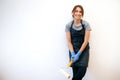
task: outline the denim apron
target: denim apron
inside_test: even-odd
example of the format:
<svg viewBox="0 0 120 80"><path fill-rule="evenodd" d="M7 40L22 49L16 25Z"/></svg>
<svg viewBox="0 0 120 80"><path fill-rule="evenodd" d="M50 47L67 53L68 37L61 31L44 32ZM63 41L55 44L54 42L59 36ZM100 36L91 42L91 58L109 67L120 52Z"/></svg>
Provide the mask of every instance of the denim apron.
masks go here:
<svg viewBox="0 0 120 80"><path fill-rule="evenodd" d="M72 28L74 22L72 22L70 29L71 36L71 40L73 47L75 53L77 53L80 49L84 41L85 31L84 25L82 23L82 29L80 30L76 30ZM81 55L80 56L78 61L72 64L72 66L79 66L77 67L82 66L88 67L86 66L88 66L89 56L89 42L86 47L83 51ZM71 54L69 50L69 57L71 60L70 56L71 58Z"/></svg>

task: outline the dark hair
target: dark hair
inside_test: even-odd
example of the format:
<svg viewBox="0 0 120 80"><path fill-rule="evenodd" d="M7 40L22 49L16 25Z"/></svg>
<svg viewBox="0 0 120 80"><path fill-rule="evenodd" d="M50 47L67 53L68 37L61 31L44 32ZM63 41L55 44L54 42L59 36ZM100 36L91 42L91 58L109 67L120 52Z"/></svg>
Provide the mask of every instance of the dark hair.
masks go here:
<svg viewBox="0 0 120 80"><path fill-rule="evenodd" d="M84 14L84 10L82 6L80 5L75 5L72 11L72 13L75 12L76 8L79 7L82 11L82 17ZM73 15L72 14L72 16L73 16Z"/></svg>

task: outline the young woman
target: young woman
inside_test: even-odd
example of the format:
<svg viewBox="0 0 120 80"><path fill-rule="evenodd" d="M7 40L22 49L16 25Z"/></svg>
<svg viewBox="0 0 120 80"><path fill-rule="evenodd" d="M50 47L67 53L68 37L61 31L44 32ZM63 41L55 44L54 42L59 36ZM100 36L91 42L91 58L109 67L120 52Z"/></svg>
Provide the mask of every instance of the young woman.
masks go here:
<svg viewBox="0 0 120 80"><path fill-rule="evenodd" d="M72 14L73 20L68 23L67 23L65 31L66 31L67 43L68 43L69 53L70 61L73 57L74 58L72 66L71 65L73 72L73 76L72 80L82 80L82 79L84 76L86 72L88 66L89 56L89 38L91 29L88 22L84 20L82 20L82 18L84 14L84 10L82 6L80 5L75 5L72 11Z"/></svg>

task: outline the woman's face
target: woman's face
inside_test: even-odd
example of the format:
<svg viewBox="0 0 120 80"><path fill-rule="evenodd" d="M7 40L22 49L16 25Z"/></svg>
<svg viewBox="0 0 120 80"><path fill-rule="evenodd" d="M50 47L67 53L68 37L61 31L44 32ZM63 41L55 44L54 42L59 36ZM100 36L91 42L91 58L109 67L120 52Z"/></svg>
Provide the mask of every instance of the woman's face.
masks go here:
<svg viewBox="0 0 120 80"><path fill-rule="evenodd" d="M81 8L77 7L73 12L72 14L73 14L74 19L79 20L82 18L82 12Z"/></svg>

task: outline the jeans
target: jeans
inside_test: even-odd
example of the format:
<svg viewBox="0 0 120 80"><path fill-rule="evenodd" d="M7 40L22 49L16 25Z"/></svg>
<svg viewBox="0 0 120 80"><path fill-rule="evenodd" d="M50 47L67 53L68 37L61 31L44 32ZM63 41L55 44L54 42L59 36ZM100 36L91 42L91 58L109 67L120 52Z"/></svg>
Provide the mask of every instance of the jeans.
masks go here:
<svg viewBox="0 0 120 80"><path fill-rule="evenodd" d="M73 71L73 76L72 80L82 80L82 79L85 75L87 68L87 67L82 66L78 67L74 66L72 67Z"/></svg>

